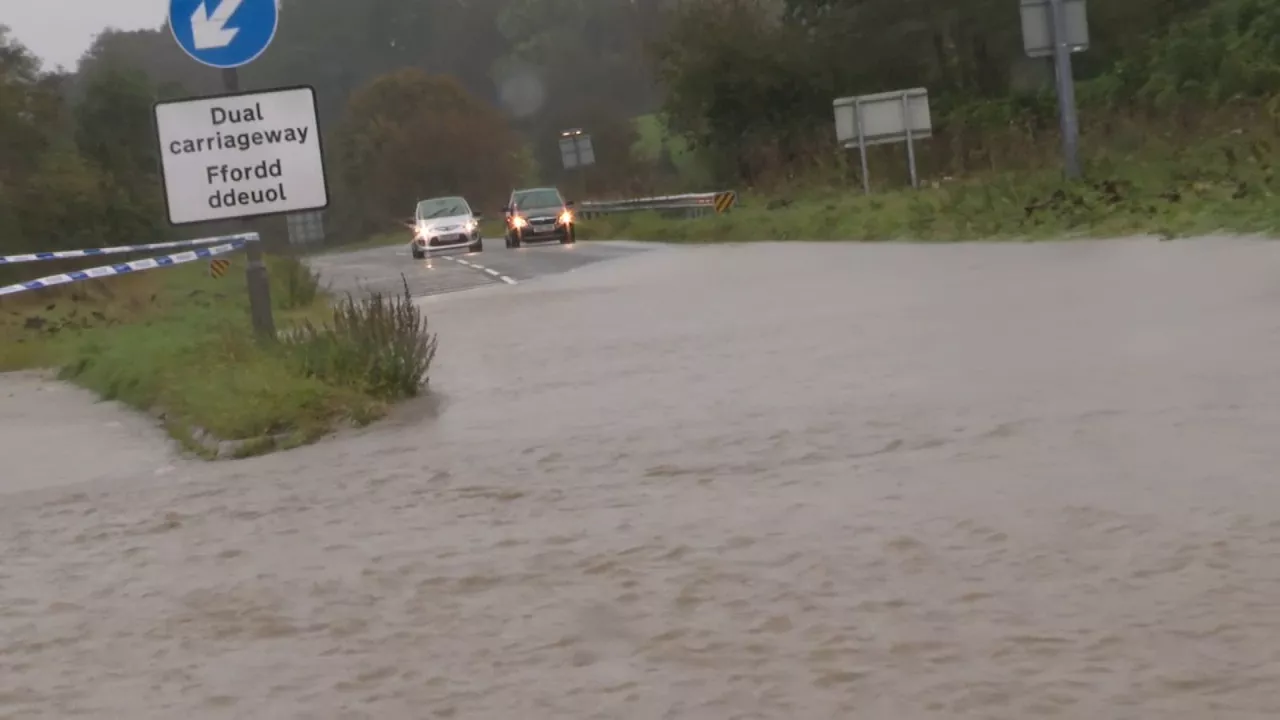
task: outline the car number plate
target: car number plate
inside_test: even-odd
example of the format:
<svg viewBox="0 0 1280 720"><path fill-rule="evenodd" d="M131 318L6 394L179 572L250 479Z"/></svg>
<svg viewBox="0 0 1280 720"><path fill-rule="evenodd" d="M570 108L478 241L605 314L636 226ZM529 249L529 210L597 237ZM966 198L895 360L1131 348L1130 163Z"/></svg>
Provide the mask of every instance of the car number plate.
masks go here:
<svg viewBox="0 0 1280 720"><path fill-rule="evenodd" d="M532 226L533 233L546 233L552 231L554 228L551 226L536 226Z"/></svg>

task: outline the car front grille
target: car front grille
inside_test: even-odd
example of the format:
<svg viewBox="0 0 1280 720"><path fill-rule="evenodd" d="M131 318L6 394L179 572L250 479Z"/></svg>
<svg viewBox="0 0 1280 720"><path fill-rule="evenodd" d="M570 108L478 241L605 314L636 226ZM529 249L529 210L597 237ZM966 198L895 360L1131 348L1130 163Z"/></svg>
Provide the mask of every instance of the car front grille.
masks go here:
<svg viewBox="0 0 1280 720"><path fill-rule="evenodd" d="M453 245L466 242L468 238L465 234L449 234L431 237L430 246L442 246Z"/></svg>

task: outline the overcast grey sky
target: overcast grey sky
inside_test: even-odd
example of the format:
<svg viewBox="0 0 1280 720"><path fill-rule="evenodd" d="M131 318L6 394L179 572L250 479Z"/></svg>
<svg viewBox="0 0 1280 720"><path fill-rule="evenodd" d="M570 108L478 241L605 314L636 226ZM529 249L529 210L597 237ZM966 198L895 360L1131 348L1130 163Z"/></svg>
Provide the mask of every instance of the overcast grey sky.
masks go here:
<svg viewBox="0 0 1280 720"><path fill-rule="evenodd" d="M11 27L15 37L43 59L48 70L60 64L72 69L95 35L107 27L129 30L158 27L163 23L168 8L168 0L0 0L0 23Z"/></svg>

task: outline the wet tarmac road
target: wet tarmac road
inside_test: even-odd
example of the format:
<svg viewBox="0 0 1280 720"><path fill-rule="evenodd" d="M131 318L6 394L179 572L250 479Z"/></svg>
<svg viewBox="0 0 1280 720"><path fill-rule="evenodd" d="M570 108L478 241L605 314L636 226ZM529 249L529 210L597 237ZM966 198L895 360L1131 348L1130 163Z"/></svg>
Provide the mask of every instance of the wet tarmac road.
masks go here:
<svg viewBox="0 0 1280 720"><path fill-rule="evenodd" d="M307 261L336 292L358 294L371 291L400 293L406 282L413 297L424 297L472 289L494 284L515 284L572 271L595 263L623 257L653 247L652 244L620 242L579 242L570 246L556 243L529 245L515 250L505 248L501 238L487 238L484 251L476 253L454 251L422 260L413 259L406 246L402 245L315 256Z"/></svg>
<svg viewBox="0 0 1280 720"><path fill-rule="evenodd" d="M519 284L424 298L442 342L429 398L401 407L389 421L287 454L210 466L167 454L131 420L29 375L0 378L0 717L359 719L890 720L1263 720L1280 714L1280 244L1219 238L1202 241L927 246L775 245L652 250Z"/></svg>

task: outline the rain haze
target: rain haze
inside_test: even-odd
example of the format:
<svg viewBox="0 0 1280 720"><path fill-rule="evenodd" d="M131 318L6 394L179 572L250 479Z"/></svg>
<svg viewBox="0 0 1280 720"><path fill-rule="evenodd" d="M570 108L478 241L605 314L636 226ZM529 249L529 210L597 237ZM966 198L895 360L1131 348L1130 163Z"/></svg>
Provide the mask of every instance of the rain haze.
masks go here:
<svg viewBox="0 0 1280 720"><path fill-rule="evenodd" d="M156 27L162 24L166 10L166 0L113 0L109 2L92 2L87 0L0 0L0 24L8 25L19 40L43 60L48 70L60 65L68 69L74 69L79 59L98 33L109 27L124 30L131 30Z"/></svg>
<svg viewBox="0 0 1280 720"><path fill-rule="evenodd" d="M506 720L995 720L1256 720L1280 715L1280 209L1274 107L1280 0L1131 0L1081 3L990 0L0 0L0 718Z"/></svg>

